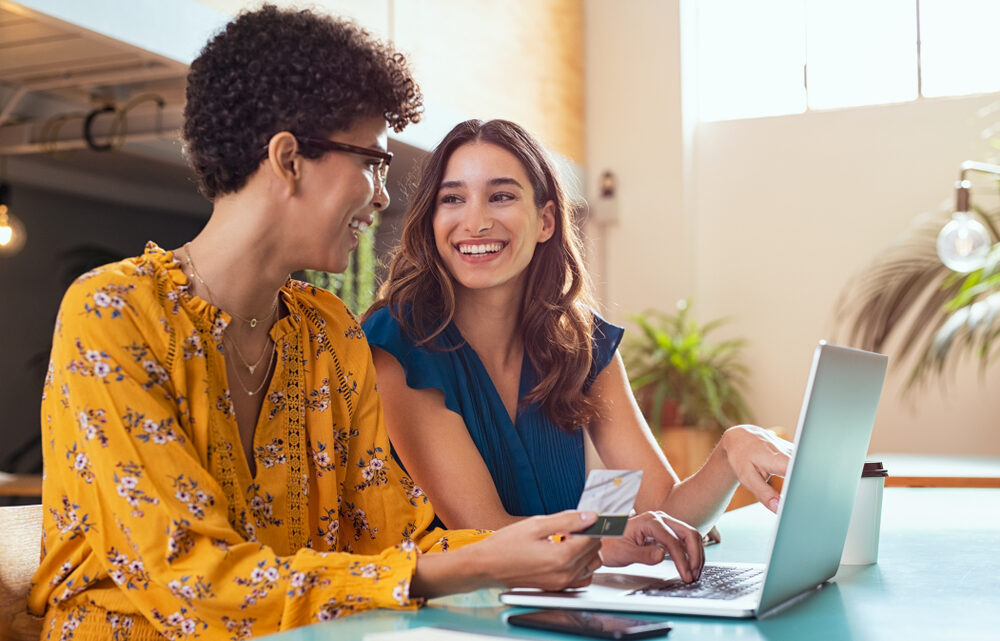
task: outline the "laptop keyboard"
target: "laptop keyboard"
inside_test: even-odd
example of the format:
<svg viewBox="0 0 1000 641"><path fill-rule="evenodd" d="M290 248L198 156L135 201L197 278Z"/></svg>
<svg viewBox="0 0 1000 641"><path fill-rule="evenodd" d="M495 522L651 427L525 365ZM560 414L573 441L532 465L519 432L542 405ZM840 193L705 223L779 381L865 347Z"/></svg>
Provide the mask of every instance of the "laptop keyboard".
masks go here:
<svg viewBox="0 0 1000 641"><path fill-rule="evenodd" d="M658 581L628 594L634 595L701 598L734 599L751 593L759 587L763 569L755 567L712 566L704 567L700 579L692 584L685 583L679 578Z"/></svg>

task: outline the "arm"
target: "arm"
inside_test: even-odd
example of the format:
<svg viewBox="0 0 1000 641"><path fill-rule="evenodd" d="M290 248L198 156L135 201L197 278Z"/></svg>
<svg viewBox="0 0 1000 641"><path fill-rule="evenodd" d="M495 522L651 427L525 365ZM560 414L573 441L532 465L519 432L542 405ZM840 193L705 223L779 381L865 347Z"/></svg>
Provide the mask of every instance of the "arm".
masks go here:
<svg viewBox="0 0 1000 641"><path fill-rule="evenodd" d="M777 493L765 482L771 474L783 475L791 445L756 426L740 426L728 429L701 469L683 482L679 482L652 434L632 394L620 355L616 355L612 362L600 373L590 391L600 404L600 416L589 428L592 439L603 461L611 468L644 470L643 481L636 503L636 511L660 509L706 532L723 512L739 482L743 482L763 503L774 510Z"/></svg>
<svg viewBox="0 0 1000 641"><path fill-rule="evenodd" d="M486 587L533 587L551 591L585 586L590 583L591 574L602 564L598 553L601 545L600 539L568 535L591 525L596 519L596 513L569 510L551 515L526 518L500 530L482 541L446 554L435 554L420 556L410 593L428 598Z"/></svg>
<svg viewBox="0 0 1000 641"><path fill-rule="evenodd" d="M412 389L407 385L403 368L391 354L373 346L372 350L385 417L386 427L392 444L415 482L431 497L437 514L449 528L479 528L498 529L521 519L506 513L490 474L469 434L462 417L446 407L442 393L435 389Z"/></svg>
<svg viewBox="0 0 1000 641"><path fill-rule="evenodd" d="M488 587L534 587L551 590L583 586L590 582L590 575L600 566L599 541L585 537L574 537L568 535L595 522L596 514L569 510L555 515L520 519L505 514L510 525L483 539L469 544L470 539L482 537L482 533L452 530L434 544L433 549L448 550L442 554L419 555L410 588L410 595L427 598ZM431 395L428 390L410 390L402 379L402 370L394 358L382 350L374 349L377 358L389 359L396 367L405 392L425 392L418 396L416 406L406 406L411 415L422 401L436 401L448 420L459 419L455 413L445 409L439 393ZM373 389L355 417L382 430L384 409ZM481 467L480 490L491 494L499 512L504 511L489 475L465 429L463 422L459 426L473 452L471 457ZM380 392L392 400L388 405L398 406L400 400L391 384L386 390L381 368L378 372ZM423 550L440 535L439 530L425 534L418 545ZM405 475L390 457L387 461L390 479ZM376 442L385 442L385 433L376 435ZM365 500L363 491L355 494L359 503ZM413 502L428 501L425 494ZM558 545L549 537L560 535ZM432 443L441 436L426 439ZM408 531L412 523L405 526Z"/></svg>
<svg viewBox="0 0 1000 641"><path fill-rule="evenodd" d="M206 468L182 424L188 390L173 388L167 367L149 346L162 336L158 321L144 323L127 309L122 314L98 319L82 311L92 292L77 284L64 300L53 348L51 379L46 383L43 418L47 481L45 503L49 550L39 575L56 580L53 599L60 599L108 575L116 583L123 597L164 633L211 631L216 636L225 635L231 626L249 626L259 635L358 610L411 605L398 586L413 574L418 551L400 546L369 555L316 552L307 548L283 557L261 543L246 540L230 523L225 493ZM148 301L128 301L138 309L149 308Z"/></svg>
<svg viewBox="0 0 1000 641"><path fill-rule="evenodd" d="M461 417L445 407L442 393L434 389L416 390L407 386L403 369L393 355L373 347L379 387L383 397L387 428L393 444L414 479L432 497L437 512L449 527L500 527L524 518L511 516L504 510L490 475ZM669 551L685 581L696 578L704 561L700 539L690 527L664 514L655 514L630 520L625 540L603 539L601 554L606 563L618 565L639 561L654 563L663 559L665 550ZM551 548L540 548L539 564L551 554ZM646 537L654 538L661 546L645 546ZM533 548L519 545L513 546L526 553ZM493 537L499 542L502 531ZM428 556L421 563L432 561ZM670 471L664 458L663 466Z"/></svg>

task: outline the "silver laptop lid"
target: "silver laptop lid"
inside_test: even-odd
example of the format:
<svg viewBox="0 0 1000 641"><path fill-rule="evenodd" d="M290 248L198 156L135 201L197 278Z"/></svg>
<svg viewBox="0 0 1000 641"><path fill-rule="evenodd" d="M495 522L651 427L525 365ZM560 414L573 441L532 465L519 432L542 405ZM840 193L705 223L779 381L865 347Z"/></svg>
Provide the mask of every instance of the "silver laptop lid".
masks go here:
<svg viewBox="0 0 1000 641"><path fill-rule="evenodd" d="M776 528L757 614L761 614L831 578L837 571L884 380L888 358L883 355L819 342L815 352L795 437L796 446L783 486Z"/></svg>

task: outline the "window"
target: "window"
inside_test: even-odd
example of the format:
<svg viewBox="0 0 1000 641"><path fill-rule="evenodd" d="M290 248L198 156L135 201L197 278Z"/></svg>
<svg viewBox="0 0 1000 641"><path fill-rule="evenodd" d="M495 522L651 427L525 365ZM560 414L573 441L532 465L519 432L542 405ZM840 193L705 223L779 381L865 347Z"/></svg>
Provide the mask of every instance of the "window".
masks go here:
<svg viewBox="0 0 1000 641"><path fill-rule="evenodd" d="M994 66L996 58L996 32L1000 19L1000 3L995 0L920 0L921 66L921 94L930 97L982 93L1000 91L1000 76Z"/></svg>
<svg viewBox="0 0 1000 641"><path fill-rule="evenodd" d="M696 3L698 14L697 62L699 115L702 120L716 120L800 113L806 109L806 96L803 78L803 65L806 43L803 26L804 14L802 0L775 0L771 2L747 1L703 0Z"/></svg>
<svg viewBox="0 0 1000 641"><path fill-rule="evenodd" d="M697 12L697 75L699 119L719 120L793 114L812 109L827 109L908 101L924 97L1000 91L1000 78L989 63L995 25L1000 23L1000 2L993 0L753 0L700 0L691 3Z"/></svg>

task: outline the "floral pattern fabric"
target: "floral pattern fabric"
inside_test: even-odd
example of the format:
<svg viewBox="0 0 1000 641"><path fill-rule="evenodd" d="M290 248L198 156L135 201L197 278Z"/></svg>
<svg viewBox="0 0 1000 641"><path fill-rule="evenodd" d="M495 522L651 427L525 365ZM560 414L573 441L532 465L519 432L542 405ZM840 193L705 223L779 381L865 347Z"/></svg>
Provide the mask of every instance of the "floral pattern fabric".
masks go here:
<svg viewBox="0 0 1000 641"><path fill-rule="evenodd" d="M243 639L376 607L415 608L408 589L418 555L476 541L482 532L427 530L434 513L425 496L396 464L389 451L369 348L353 315L332 294L292 280L280 292L288 313L270 329L278 359L258 420L253 445L256 473L252 476L242 448L227 381L221 336L231 317L204 300L188 295L188 279L173 256L150 242L143 255L84 274L67 292L59 312L42 402L42 427L45 464L43 557L29 596L29 610L45 616L45 639L115 638L122 641L155 638Z"/></svg>

